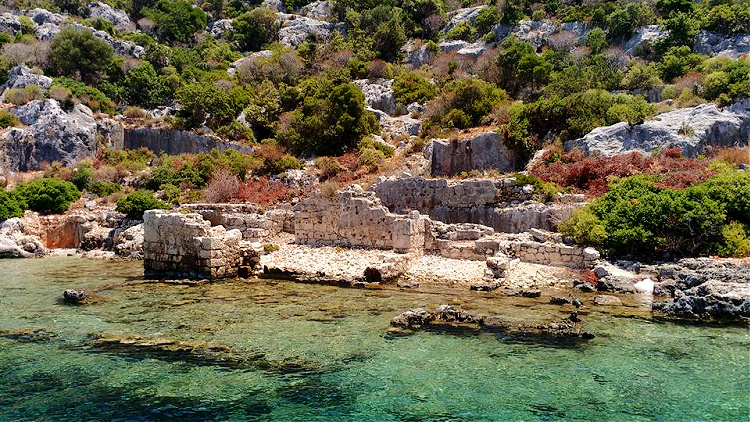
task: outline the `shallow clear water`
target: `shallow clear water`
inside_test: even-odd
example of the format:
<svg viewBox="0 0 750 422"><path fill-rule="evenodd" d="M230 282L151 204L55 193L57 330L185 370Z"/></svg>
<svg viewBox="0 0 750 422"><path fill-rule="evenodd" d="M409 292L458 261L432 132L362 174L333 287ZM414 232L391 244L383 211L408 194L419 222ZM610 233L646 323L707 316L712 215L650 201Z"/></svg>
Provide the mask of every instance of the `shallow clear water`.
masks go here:
<svg viewBox="0 0 750 422"><path fill-rule="evenodd" d="M713 327L654 322L647 319L592 312L583 315L596 338L579 344L539 344L516 342L491 334L461 336L436 332L392 337L387 332L390 319L405 309L451 303L479 312L503 315L513 321L545 320L560 310L541 299L512 298L447 288L423 291L365 290L262 280L235 280L200 286L141 284L141 262L120 263L70 258L0 261L0 330L7 334L0 338L0 420L90 420L417 421L748 421L750 413L750 339L747 327ZM163 351L124 344L117 348L96 345L95 336L173 340L193 345L195 350ZM64 288L90 288L115 282L115 286L98 292L95 304L69 307L59 299ZM643 314L648 305L633 302L630 314Z"/></svg>

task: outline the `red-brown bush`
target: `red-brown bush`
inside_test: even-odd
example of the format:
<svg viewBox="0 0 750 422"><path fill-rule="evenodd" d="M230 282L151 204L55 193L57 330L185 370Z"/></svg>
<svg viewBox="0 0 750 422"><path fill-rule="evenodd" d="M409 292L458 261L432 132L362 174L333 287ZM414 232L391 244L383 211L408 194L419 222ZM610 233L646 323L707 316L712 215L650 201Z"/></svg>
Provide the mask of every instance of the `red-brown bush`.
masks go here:
<svg viewBox="0 0 750 422"><path fill-rule="evenodd" d="M708 161L682 157L679 148L671 148L656 156L646 156L636 152L609 157L593 156L586 156L579 150L563 153L552 149L543 155L542 161L531 169L531 174L546 182L553 182L564 188L572 188L573 191L583 193L590 197L600 196L608 190L608 183L614 177L626 177L638 174L648 174L660 177L659 187L683 188L704 181L712 174L708 169Z"/></svg>
<svg viewBox="0 0 750 422"><path fill-rule="evenodd" d="M282 182L277 180L272 181L267 177L258 177L241 184L237 197L241 202L249 202L261 205L267 205L281 201L290 200L295 196L300 194L299 190L293 189L287 186Z"/></svg>

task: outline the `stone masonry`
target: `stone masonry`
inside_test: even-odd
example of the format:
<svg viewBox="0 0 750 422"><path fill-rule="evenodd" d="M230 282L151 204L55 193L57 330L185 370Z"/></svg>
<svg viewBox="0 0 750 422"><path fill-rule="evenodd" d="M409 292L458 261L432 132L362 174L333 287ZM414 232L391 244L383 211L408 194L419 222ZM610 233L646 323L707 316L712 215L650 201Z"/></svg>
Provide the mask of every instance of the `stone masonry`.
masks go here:
<svg viewBox="0 0 750 422"><path fill-rule="evenodd" d="M242 235L239 230L227 230L222 226L212 227L210 222L204 219L198 213L173 213L157 210L144 212L144 266L146 278L206 278L211 279L237 276L242 260L240 245Z"/></svg>
<svg viewBox="0 0 750 422"><path fill-rule="evenodd" d="M264 211L260 206L253 204L186 204L180 208L197 213L210 222L212 226L223 225L227 230L236 229L241 231L243 240L253 242L262 242L283 232L294 233L293 218L293 212L288 209L275 209Z"/></svg>
<svg viewBox="0 0 750 422"><path fill-rule="evenodd" d="M545 204L532 200L535 193L532 185L518 185L515 178L451 180L416 178L382 178L372 189L385 206L395 213L407 213L413 209L428 215L433 219L447 223L474 223L491 227L499 232L518 233L534 228L549 230L553 230L558 219L572 208L583 206L583 197L579 195L570 195L562 196L553 204Z"/></svg>
<svg viewBox="0 0 750 422"><path fill-rule="evenodd" d="M381 249L393 249L398 252L423 251L425 242L425 222L429 219L415 211L407 215L392 214L372 192L365 192L358 184L337 192L333 197L315 196L301 201L294 209L294 231L297 241L302 244L335 245Z"/></svg>

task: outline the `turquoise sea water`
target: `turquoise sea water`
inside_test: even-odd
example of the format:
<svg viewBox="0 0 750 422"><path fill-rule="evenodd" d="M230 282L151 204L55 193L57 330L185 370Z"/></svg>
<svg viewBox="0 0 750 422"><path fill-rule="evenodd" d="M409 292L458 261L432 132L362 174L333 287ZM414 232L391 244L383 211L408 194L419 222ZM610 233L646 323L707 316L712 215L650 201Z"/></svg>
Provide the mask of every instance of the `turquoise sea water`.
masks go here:
<svg viewBox="0 0 750 422"><path fill-rule="evenodd" d="M70 258L0 261L0 365L0 421L78 421L82 420L153 421L171 420L210 421L750 421L750 339L747 327L712 327L656 322L644 317L647 304L633 302L627 312L641 317L583 311L589 330L598 336L585 343L543 344L514 341L490 334L460 335L427 332L406 336L388 335L389 320L405 309L451 303L466 309L502 315L513 321L544 321L561 309L546 303L547 299L511 298L447 287L401 291L394 287L374 290L350 289L268 280L234 280L199 286L141 283L141 262L111 262ZM112 287L98 291L95 303L83 306L64 305L60 299L64 288L90 288L112 283ZM125 339L115 347L99 344L97 337ZM159 342L181 345L176 348L150 347Z"/></svg>

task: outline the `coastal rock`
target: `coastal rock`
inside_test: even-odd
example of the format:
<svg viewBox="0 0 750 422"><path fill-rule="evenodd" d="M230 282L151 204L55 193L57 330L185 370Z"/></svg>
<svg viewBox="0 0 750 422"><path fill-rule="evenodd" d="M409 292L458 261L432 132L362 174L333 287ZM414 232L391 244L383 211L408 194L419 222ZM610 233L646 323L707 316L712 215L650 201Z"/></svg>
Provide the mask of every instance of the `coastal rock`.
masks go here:
<svg viewBox="0 0 750 422"><path fill-rule="evenodd" d="M602 306L618 306L622 304L621 300L615 296L607 295L597 295L592 300L595 305Z"/></svg>
<svg viewBox="0 0 750 422"><path fill-rule="evenodd" d="M502 172L510 172L518 169L520 165L520 157L513 151L506 146L502 135L496 132L489 132L479 134L470 139L452 141L445 139L432 139L425 149L425 156L431 163L431 172L432 176L445 175L453 175L476 170L496 169Z"/></svg>
<svg viewBox="0 0 750 422"><path fill-rule="evenodd" d="M361 89L365 97L365 102L366 106L376 110L379 110L389 115L394 115L396 111L396 103L392 87L393 79L362 79L353 81L354 84Z"/></svg>
<svg viewBox="0 0 750 422"><path fill-rule="evenodd" d="M2 86L3 90L23 88L30 85L37 85L43 92L47 92L51 86L53 82L52 78L42 75L36 74L29 68L25 65L22 64L14 67L8 71L8 81Z"/></svg>
<svg viewBox="0 0 750 422"><path fill-rule="evenodd" d="M123 230L116 230L113 237L114 250L118 255L133 258L143 258L144 229L142 224L138 224Z"/></svg>
<svg viewBox="0 0 750 422"><path fill-rule="evenodd" d="M100 125L89 108L81 104L77 104L68 112L64 111L55 99L35 100L11 110L27 127L21 128L12 128L0 137L0 153L7 169L14 171L28 171L40 169L43 163L57 161L67 166L73 166L82 159L95 156L99 143L116 147L121 144L122 135L121 126L116 123ZM100 127L109 129L103 133L99 131Z"/></svg>
<svg viewBox="0 0 750 422"><path fill-rule="evenodd" d="M750 138L750 99L744 99L722 109L715 104L703 104L693 107L678 109L658 115L651 120L632 126L624 122L609 126L596 128L584 137L564 143L567 151L577 147L588 154L596 153L606 156L610 156L631 151L636 151L647 154L653 151L673 147L680 147L684 156L693 157L704 153L711 147L734 147L747 145Z"/></svg>
<svg viewBox="0 0 750 422"><path fill-rule="evenodd" d="M66 303L79 304L83 302L88 296L85 291L81 290L65 290L63 293L63 298Z"/></svg>
<svg viewBox="0 0 750 422"><path fill-rule="evenodd" d="M736 59L743 55L750 53L750 35L746 34L732 36L704 31L700 31L696 37L694 50L698 53L706 55L716 55L729 57Z"/></svg>
<svg viewBox="0 0 750 422"><path fill-rule="evenodd" d="M574 318L555 320L545 324L517 324L504 321L495 316L487 316L456 309L448 305L439 305L434 312L421 308L414 309L404 312L392 319L391 324L395 328L411 330L418 329L455 331L484 331L504 334L512 337L527 338L578 338L589 339L595 337L590 333L584 330L580 319Z"/></svg>
<svg viewBox="0 0 750 422"><path fill-rule="evenodd" d="M0 257L12 257L16 258L25 257L30 257L36 255L41 255L46 253L44 246L39 238L31 233L23 218L11 218L0 223Z"/></svg>
<svg viewBox="0 0 750 422"><path fill-rule="evenodd" d="M112 22L114 28L120 31L131 32L136 32L136 26L130 19L127 12L113 7L107 4L100 2L94 2L89 4L89 19L96 19L100 18L110 22Z"/></svg>
<svg viewBox="0 0 750 422"><path fill-rule="evenodd" d="M747 320L750 316L750 263L715 260L708 258L684 259L675 264L659 267L659 282L656 287L659 292L671 292L672 301L653 302L652 309L669 317L726 320Z"/></svg>

